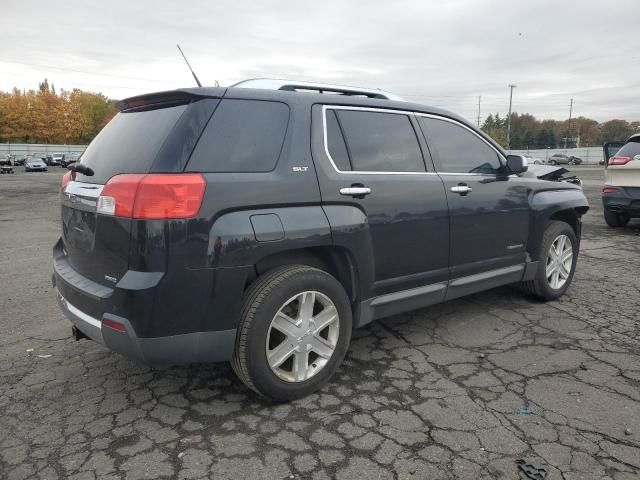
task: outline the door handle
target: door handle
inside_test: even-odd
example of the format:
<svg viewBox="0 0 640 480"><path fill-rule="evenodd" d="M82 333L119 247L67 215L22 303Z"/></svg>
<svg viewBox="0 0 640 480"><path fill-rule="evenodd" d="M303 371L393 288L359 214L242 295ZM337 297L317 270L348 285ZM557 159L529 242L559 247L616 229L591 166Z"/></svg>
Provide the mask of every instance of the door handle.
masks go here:
<svg viewBox="0 0 640 480"><path fill-rule="evenodd" d="M451 191L455 193L457 193L463 196L465 196L474 189L471 187L465 184L459 184L459 185L451 187Z"/></svg>
<svg viewBox="0 0 640 480"><path fill-rule="evenodd" d="M350 187L345 187L340 189L340 194L347 196L359 197L361 198L371 193L371 189L367 187L361 186L352 186Z"/></svg>

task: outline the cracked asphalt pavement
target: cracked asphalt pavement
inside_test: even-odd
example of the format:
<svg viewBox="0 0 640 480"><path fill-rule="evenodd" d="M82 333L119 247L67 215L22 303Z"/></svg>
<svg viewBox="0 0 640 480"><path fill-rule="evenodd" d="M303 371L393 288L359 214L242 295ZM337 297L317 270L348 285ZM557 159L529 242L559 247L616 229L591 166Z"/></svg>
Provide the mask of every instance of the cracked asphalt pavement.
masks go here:
<svg viewBox="0 0 640 480"><path fill-rule="evenodd" d="M356 332L345 363L329 385L318 393L289 404L271 404L244 388L225 363L154 370L123 358L90 341L75 342L70 336L70 326L57 307L50 282L51 248L59 233L57 190L62 171L0 176L0 478L139 479L144 478L289 479L510 479L525 478L515 462L521 458L547 470L547 479L640 479L640 221L632 221L627 228L615 230L605 226L599 196L603 172L594 168L580 170L592 208L584 218L583 242L574 283L562 300L546 303L534 302L508 286L380 321Z"/></svg>

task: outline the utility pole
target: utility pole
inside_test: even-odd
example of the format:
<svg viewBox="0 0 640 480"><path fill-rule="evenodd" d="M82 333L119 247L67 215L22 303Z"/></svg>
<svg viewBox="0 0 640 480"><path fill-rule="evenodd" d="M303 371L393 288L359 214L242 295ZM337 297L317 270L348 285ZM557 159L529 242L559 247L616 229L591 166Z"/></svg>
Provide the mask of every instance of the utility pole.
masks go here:
<svg viewBox="0 0 640 480"><path fill-rule="evenodd" d="M481 96L478 96L478 109L477 124L478 128L480 128L481 104Z"/></svg>
<svg viewBox="0 0 640 480"><path fill-rule="evenodd" d="M566 151L567 147L567 141L571 131L572 112L573 98L571 98L570 101L570 107L569 118L568 129L567 133L565 137L565 143L564 148Z"/></svg>
<svg viewBox="0 0 640 480"><path fill-rule="evenodd" d="M510 135L511 119L512 103L513 89L516 88L516 85L508 85L510 89L509 109L507 121L507 150L511 149L510 148Z"/></svg>

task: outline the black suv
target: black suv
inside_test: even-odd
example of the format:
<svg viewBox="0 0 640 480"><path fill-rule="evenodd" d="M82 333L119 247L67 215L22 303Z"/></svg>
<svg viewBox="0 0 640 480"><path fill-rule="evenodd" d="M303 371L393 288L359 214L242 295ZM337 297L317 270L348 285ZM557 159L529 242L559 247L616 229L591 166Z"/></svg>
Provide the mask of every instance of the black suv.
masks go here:
<svg viewBox="0 0 640 480"><path fill-rule="evenodd" d="M466 121L446 111L403 101L382 91L269 80L251 80L226 88L194 88L134 97L119 103L120 112L99 134L65 176L61 185L62 237L53 248L54 282L61 307L72 323L76 338L89 337L113 350L153 365L230 360L237 375L253 390L277 400L297 399L319 388L337 370L347 350L353 330L374 320L506 284L519 283L525 291L546 301L561 296L572 281L578 254L582 217L589 207L578 185L540 180L528 172L524 158L508 155L488 137Z"/></svg>

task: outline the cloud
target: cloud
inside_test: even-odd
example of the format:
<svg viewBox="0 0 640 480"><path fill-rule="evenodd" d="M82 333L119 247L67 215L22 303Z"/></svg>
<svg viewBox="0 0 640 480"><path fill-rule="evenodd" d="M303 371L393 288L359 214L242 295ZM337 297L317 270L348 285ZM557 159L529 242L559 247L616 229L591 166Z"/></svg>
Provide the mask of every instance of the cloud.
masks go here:
<svg viewBox="0 0 640 480"><path fill-rule="evenodd" d="M265 76L376 87L395 92L411 100L443 107L472 119L477 115L478 95L482 96L482 114L508 111L508 84L518 84L514 92L514 110L546 118L567 118L570 97L574 99L574 115L590 116L601 121L613 118L640 119L640 96L638 92L640 73L640 36L634 34L640 7L638 0L609 2L532 0L524 3L503 0L395 1L356 1L292 2L272 0L258 2L216 1L172 2L115 0L97 3L8 0L0 23L3 33L3 48L0 54L0 89L34 88L45 75L59 87L100 91L113 98L192 85L193 81L174 46L179 41L198 75L206 83L227 85L246 78Z"/></svg>

